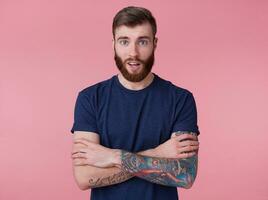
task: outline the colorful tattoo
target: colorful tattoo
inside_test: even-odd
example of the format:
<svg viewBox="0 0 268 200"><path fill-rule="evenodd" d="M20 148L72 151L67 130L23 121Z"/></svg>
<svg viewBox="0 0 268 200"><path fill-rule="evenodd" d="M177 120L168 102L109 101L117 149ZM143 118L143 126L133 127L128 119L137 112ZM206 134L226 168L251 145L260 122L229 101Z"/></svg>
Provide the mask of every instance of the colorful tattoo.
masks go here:
<svg viewBox="0 0 268 200"><path fill-rule="evenodd" d="M189 134L197 136L198 135L194 132L188 131L177 131L176 130L175 135L178 136L182 134Z"/></svg>
<svg viewBox="0 0 268 200"><path fill-rule="evenodd" d="M184 159L157 158L138 155L126 151L122 151L121 155L122 165L122 169L127 172L151 182L168 186L173 186L177 187L190 188L192 185L196 177L197 171L198 156L197 155ZM183 131L175 133L177 134L191 133Z"/></svg>

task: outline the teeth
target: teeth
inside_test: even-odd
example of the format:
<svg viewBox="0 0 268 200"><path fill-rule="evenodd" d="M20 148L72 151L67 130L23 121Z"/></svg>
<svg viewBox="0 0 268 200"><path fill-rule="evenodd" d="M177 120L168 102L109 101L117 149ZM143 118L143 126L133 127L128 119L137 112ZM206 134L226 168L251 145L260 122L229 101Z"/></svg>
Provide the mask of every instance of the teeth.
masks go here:
<svg viewBox="0 0 268 200"><path fill-rule="evenodd" d="M127 64L135 65L139 65L139 63L134 63L130 62Z"/></svg>

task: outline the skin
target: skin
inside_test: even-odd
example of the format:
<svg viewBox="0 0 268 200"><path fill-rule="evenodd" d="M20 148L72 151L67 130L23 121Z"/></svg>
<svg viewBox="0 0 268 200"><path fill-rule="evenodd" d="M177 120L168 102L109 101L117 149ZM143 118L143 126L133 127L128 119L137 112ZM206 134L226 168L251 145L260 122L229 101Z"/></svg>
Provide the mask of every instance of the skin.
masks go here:
<svg viewBox="0 0 268 200"><path fill-rule="evenodd" d="M179 159L175 157L173 158L160 158L144 156L137 155L126 151L121 151L121 162L119 161L124 170L133 174L139 177L149 181L155 183L167 186L171 186L187 188L191 187L195 179L197 172L197 155L184 159ZM183 132L178 134L184 134ZM190 142L189 140L184 142Z"/></svg>
<svg viewBox="0 0 268 200"><path fill-rule="evenodd" d="M74 140L72 154L74 175L77 183L80 189L84 190L97 187L102 187L123 182L135 176L140 177L152 182L164 185L188 188L192 185L197 171L197 155L199 144L197 137L187 132L183 132L173 133L171 138L164 143L153 149L149 149L135 154L117 149L109 149L99 144L99 134L79 131L74 133ZM128 73L135 75L139 75L144 69L146 62L155 50L157 45L157 38L153 37L151 26L146 23L133 27L120 26L116 29L113 44L114 53L121 59L124 66ZM153 75L150 71L147 76L142 80L138 82L133 82L126 79L121 72L118 75L119 81L125 87L132 90L139 90L148 86L153 80ZM126 64L128 60L141 61L140 67L134 70ZM140 162L132 162L137 159Z"/></svg>
<svg viewBox="0 0 268 200"><path fill-rule="evenodd" d="M78 187L82 190L86 190L90 188L102 187L105 186L120 183L129 179L134 176L127 172L124 172L120 169L116 167L110 167L104 168L96 167L92 165L81 165L81 161L85 160L76 156L72 156L73 162L73 169L74 177L77 183ZM72 153L77 152L81 148L88 147L88 145L95 144L99 144L100 139L98 134L93 132L76 131L73 140L74 140L73 145ZM138 153L139 155L150 156L156 156L156 149L149 149ZM163 148L162 148L158 150L163 150ZM90 143L83 143L88 142Z"/></svg>
<svg viewBox="0 0 268 200"><path fill-rule="evenodd" d="M197 141L197 137L191 134L187 134L187 132L180 132L180 135L173 134L169 140L155 148L136 154L115 149L110 149L98 144L94 143L83 138L77 139L74 141L74 145L83 145L83 147L74 148L72 154L73 162L74 166L93 166L99 169L104 169L116 167L119 171L116 172L107 176L103 176L89 179L89 184L91 184L91 188L104 186L114 184L125 181L134 176L137 176L152 182L169 186L174 186L179 187L190 188L195 178L197 169L197 159L193 159L197 154L199 146L199 142ZM143 165L138 164L132 161L135 160L143 161ZM181 165L181 169L177 167ZM164 168L166 171L163 172Z"/></svg>
<svg viewBox="0 0 268 200"><path fill-rule="evenodd" d="M125 26L121 26L116 29L115 34L115 38L112 39L114 53L121 59L124 64L125 69L132 75L137 75L143 71L145 67L143 63L146 63L156 48L158 39L154 38L150 24L144 23L145 24L134 26L136 27L132 28ZM151 83L154 75L150 72L144 79L139 82L132 82L128 80L119 72L118 78L122 85L127 88L133 90L138 90L142 89L146 87ZM141 61L142 64L140 66L137 70L134 70L126 63L131 60L136 60Z"/></svg>

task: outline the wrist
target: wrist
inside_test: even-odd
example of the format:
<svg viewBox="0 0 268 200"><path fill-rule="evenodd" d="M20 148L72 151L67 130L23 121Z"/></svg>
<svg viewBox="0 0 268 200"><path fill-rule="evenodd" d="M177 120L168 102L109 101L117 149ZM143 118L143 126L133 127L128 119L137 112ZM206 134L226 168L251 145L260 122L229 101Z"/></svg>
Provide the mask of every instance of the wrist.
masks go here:
<svg viewBox="0 0 268 200"><path fill-rule="evenodd" d="M160 157L159 151L158 147L151 149L152 158L153 157Z"/></svg>
<svg viewBox="0 0 268 200"><path fill-rule="evenodd" d="M114 149L113 152L113 160L112 161L114 166L120 168L121 168L121 164L122 164L121 160L121 156L122 152L120 149Z"/></svg>
<svg viewBox="0 0 268 200"><path fill-rule="evenodd" d="M138 155L146 156L151 157L158 157L158 152L157 148L152 148L154 149L149 149L138 153Z"/></svg>

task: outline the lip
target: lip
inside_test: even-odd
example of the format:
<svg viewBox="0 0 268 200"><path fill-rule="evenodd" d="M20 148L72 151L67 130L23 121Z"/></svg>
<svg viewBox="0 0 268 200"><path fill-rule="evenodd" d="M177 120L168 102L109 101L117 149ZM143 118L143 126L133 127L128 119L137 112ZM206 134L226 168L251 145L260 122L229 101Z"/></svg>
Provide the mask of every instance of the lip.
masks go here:
<svg viewBox="0 0 268 200"><path fill-rule="evenodd" d="M140 65L142 63L134 61L131 61L126 63L129 64L131 63Z"/></svg>
<svg viewBox="0 0 268 200"><path fill-rule="evenodd" d="M130 65L128 62L127 65L129 68L130 69L134 71L136 71L140 69L141 65L139 62L139 65Z"/></svg>

